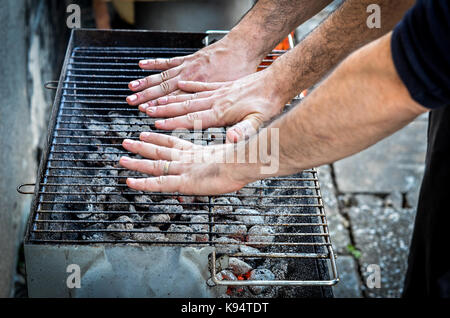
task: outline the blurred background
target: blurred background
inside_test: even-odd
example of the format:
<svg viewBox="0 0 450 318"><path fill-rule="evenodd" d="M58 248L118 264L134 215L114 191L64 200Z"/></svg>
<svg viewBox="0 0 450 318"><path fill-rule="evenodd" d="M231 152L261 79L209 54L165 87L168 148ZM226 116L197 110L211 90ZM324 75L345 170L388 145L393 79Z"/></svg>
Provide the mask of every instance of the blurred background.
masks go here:
<svg viewBox="0 0 450 318"><path fill-rule="evenodd" d="M78 4L81 10L81 24L76 27L110 29L140 29L203 32L210 29L223 30L231 29L252 6L254 0L179 0L175 1L87 0L72 1L66 0L6 0L0 2L0 95L1 99L0 114L0 297L27 297L25 268L21 245L26 221L30 208L31 196L19 195L15 187L23 183L34 183L46 133L54 91L43 88L46 82L58 79L70 31L67 20L71 13L67 11L69 4ZM408 250L414 218L426 147L427 116L422 116L409 126L373 147L350 158L319 168L319 176L330 227L332 241L339 255L338 263L342 281L334 288L335 297L399 297L402 288ZM296 40L300 41L337 7L343 0L337 0L295 31ZM365 282L368 276L367 267L370 263L380 265L382 282L380 289L367 289Z"/></svg>

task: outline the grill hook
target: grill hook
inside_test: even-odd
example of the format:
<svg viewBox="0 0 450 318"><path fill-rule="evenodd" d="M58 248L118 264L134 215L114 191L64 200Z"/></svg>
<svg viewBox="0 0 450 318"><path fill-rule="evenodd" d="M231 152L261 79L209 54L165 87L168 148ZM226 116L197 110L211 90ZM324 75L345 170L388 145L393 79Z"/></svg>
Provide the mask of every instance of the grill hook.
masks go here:
<svg viewBox="0 0 450 318"><path fill-rule="evenodd" d="M21 194L34 194L34 191L23 191L22 188L28 186L33 186L34 188L35 184L36 183L24 183L26 184L22 184L18 186L17 186L16 190Z"/></svg>
<svg viewBox="0 0 450 318"><path fill-rule="evenodd" d="M49 81L45 83L44 82L44 87L47 89L51 89L55 90L57 89L58 81L52 80L54 81Z"/></svg>

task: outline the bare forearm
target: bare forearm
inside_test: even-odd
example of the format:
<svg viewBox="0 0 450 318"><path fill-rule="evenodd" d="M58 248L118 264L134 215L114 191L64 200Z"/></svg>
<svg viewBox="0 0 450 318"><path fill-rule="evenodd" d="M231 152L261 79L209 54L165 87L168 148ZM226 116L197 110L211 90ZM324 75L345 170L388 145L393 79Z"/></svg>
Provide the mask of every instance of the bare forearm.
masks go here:
<svg viewBox="0 0 450 318"><path fill-rule="evenodd" d="M412 100L406 88L398 76L392 61L390 46L390 32L389 34L362 48L348 57L320 86L299 105L266 128L269 136L276 128L279 132L279 169L274 175L286 175L316 166L332 162L360 151L375 143L406 125L426 109ZM255 136L246 145L254 143L261 137ZM250 167L249 171L254 174L256 169ZM260 179L268 176L260 175Z"/></svg>
<svg viewBox="0 0 450 318"><path fill-rule="evenodd" d="M245 47L249 55L248 59L255 59L260 60L297 26L306 21L325 7L332 0L260 0L230 32L226 37L225 40Z"/></svg>
<svg viewBox="0 0 450 318"><path fill-rule="evenodd" d="M274 83L291 83L287 85L280 85L275 89L281 95L284 102L289 101L301 91L315 84L351 52L389 32L413 4L415 0L401 0L397 1L387 0L376 1L381 9L381 28L369 28L366 23L369 13L366 12L368 5L372 4L374 0L347 0L319 26L291 51L287 53L276 61L268 70L275 79Z"/></svg>

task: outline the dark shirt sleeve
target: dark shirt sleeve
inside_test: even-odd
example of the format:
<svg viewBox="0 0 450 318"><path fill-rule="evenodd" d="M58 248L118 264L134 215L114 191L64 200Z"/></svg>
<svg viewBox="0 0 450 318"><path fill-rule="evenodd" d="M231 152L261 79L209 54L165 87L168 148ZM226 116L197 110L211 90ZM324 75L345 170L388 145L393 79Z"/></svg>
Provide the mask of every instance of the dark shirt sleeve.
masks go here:
<svg viewBox="0 0 450 318"><path fill-rule="evenodd" d="M393 60L397 71L413 99L420 104L430 109L450 105L450 0L419 0L406 14L402 20L395 28L392 35L391 46Z"/></svg>

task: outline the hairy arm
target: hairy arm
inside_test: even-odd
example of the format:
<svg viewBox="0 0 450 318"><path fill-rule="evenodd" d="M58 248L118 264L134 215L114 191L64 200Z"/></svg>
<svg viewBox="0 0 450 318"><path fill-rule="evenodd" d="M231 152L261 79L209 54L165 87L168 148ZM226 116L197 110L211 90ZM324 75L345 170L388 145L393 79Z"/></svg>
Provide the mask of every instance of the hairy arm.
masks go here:
<svg viewBox="0 0 450 318"><path fill-rule="evenodd" d="M320 25L292 50L276 60L268 70L268 76L274 78L273 83L277 84L272 90L276 92L285 104L304 89L308 88L315 84L348 55L355 50L389 32L400 20L406 11L414 4L415 0L382 0L375 2L381 7L381 28L369 28L366 23L368 16L367 8L374 0L347 0Z"/></svg>
<svg viewBox="0 0 450 318"><path fill-rule="evenodd" d="M302 103L274 122L267 129L269 136L274 128L279 130L279 170L273 173L279 175L286 175L309 168L332 162L351 155L372 145L403 127L427 109L415 102L399 77L393 63L390 46L391 32L352 54L315 90ZM257 141L256 135L250 143ZM260 174L259 178L265 177ZM254 167L249 170L253 172Z"/></svg>
<svg viewBox="0 0 450 318"><path fill-rule="evenodd" d="M234 28L230 32L225 38L225 40L231 40L245 44L248 54L251 54L251 58L260 60L268 53L285 37L296 27L309 19L333 1L329 0L259 0L254 6Z"/></svg>

